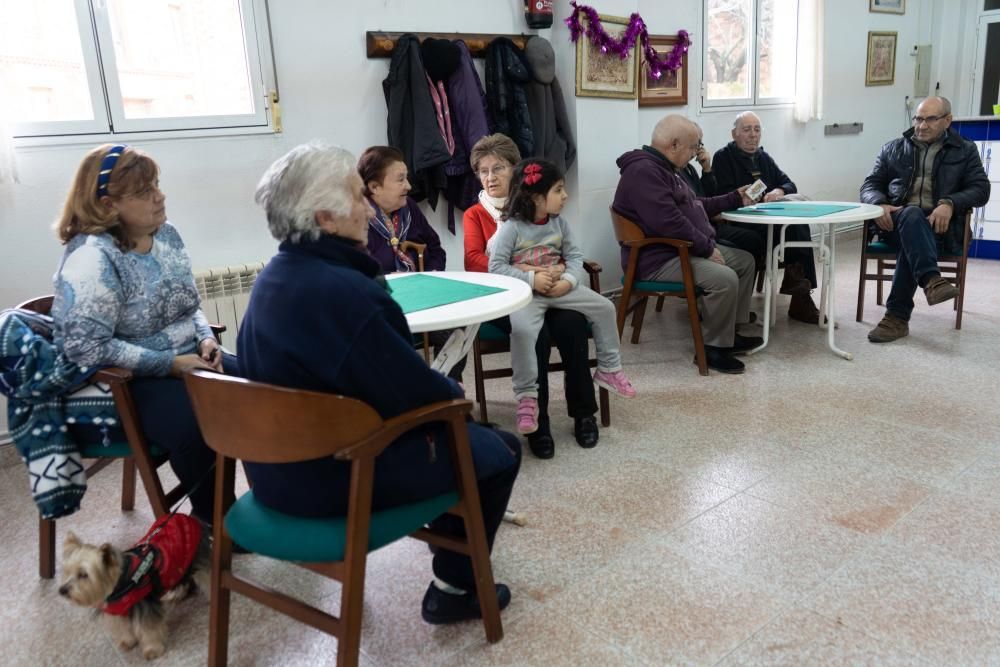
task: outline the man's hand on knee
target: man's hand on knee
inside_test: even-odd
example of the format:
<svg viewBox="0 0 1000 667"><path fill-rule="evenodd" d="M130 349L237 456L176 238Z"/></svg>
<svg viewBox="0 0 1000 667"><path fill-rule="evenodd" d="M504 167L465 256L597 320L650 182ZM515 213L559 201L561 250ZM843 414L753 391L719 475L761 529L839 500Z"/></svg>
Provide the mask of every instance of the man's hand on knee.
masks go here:
<svg viewBox="0 0 1000 667"><path fill-rule="evenodd" d="M881 204L880 206L883 210L883 214L875 221L877 226L884 231L892 231L894 227L894 224L891 216L894 212L899 210L901 206L894 206L886 204Z"/></svg>
<svg viewBox="0 0 1000 667"><path fill-rule="evenodd" d="M936 234L942 234L947 231L953 212L952 206L945 203L941 203L928 215L928 221Z"/></svg>
<svg viewBox="0 0 1000 667"><path fill-rule="evenodd" d="M718 248L716 247L713 252L709 259L724 266L727 264L724 257Z"/></svg>

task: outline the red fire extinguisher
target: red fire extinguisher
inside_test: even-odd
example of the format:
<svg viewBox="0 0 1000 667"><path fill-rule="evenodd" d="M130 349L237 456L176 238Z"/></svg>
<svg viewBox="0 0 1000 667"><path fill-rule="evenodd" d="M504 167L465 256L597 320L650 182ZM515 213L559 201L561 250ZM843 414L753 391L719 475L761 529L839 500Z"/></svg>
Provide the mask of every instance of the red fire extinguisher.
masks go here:
<svg viewBox="0 0 1000 667"><path fill-rule="evenodd" d="M552 0L525 0L525 16L528 27L532 29L545 29L552 27L553 17Z"/></svg>

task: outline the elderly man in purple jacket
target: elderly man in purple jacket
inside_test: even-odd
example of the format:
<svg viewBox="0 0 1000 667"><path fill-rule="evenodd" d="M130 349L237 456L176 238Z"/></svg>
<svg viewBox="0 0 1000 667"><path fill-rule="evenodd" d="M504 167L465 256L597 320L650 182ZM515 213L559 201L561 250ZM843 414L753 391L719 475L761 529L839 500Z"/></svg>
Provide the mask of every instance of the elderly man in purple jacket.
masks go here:
<svg viewBox="0 0 1000 667"><path fill-rule="evenodd" d="M734 357L762 344L762 338L741 335L736 332L737 325L749 322L749 307L755 271L754 257L746 251L715 244L715 230L708 220L718 213L752 203L741 189L717 197L697 197L679 173L697 153L700 143L698 126L681 115L668 115L654 127L651 145L624 154L617 161L621 174L614 201L614 209L637 224L647 237L669 237L692 241L691 260L696 284L703 292L700 301L706 355L709 367L724 373L743 373L744 365ZM638 277L643 280L662 281L683 281L677 250L669 246L654 246L643 250L638 262ZM627 265L630 249L622 246L622 266Z"/></svg>

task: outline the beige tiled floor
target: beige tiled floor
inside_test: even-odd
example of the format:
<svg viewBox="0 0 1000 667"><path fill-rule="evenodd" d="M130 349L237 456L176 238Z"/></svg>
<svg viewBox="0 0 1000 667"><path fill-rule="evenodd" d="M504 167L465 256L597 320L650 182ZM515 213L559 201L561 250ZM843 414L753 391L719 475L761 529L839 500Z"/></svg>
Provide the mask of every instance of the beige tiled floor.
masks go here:
<svg viewBox="0 0 1000 667"><path fill-rule="evenodd" d="M419 602L430 578L428 551L423 545L406 540L372 555L368 569L362 665L545 665L804 664L953 665L1000 664L1000 390L994 376L1000 364L996 283L1000 285L1000 262L972 261L963 331L955 331L950 306L927 307L919 298L909 338L884 346L869 345L864 336L882 314L870 288L865 323L854 323L858 240L842 241L838 267L839 345L857 355L851 363L831 355L820 330L779 317L769 350L747 359L746 375L698 377L682 309L670 302L662 313L649 312L640 345L623 344L626 365L641 395L631 402L613 398L612 422L594 451L577 448L558 400L553 411L557 453L552 462L526 458L511 506L529 517L527 527L502 526L494 556L496 578L510 584L515 599L504 615L506 637L499 645L486 646L480 624L432 628L419 619ZM21 465L4 452L0 474L1 664L142 664L140 655L118 651L92 614L63 603L54 583L37 579L36 518ZM333 661L337 641L235 597L230 662L242 665L310 665ZM94 478L83 511L59 523L60 536L71 528L90 540L129 544L152 519L144 503L134 513L119 512L117 468ZM169 650L160 665L203 664L207 646L207 600L202 596L185 602L172 620ZM290 566L247 555L238 560L243 572L269 578L274 586L336 611L339 586ZM488 383L492 419L510 425L514 407L506 381Z"/></svg>

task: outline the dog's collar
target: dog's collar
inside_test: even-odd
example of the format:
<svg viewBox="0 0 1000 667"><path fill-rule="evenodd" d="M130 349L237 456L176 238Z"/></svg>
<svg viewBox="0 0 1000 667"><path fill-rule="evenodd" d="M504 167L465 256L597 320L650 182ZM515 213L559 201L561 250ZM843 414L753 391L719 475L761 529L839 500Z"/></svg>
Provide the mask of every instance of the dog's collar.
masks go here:
<svg viewBox="0 0 1000 667"><path fill-rule="evenodd" d="M113 590L105 599L106 604L119 601L137 588L144 587L151 582L153 592L158 595L160 591L160 585L158 569L156 565L161 556L158 549L150 543L143 543L123 552L123 560L122 569L118 580Z"/></svg>

